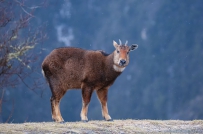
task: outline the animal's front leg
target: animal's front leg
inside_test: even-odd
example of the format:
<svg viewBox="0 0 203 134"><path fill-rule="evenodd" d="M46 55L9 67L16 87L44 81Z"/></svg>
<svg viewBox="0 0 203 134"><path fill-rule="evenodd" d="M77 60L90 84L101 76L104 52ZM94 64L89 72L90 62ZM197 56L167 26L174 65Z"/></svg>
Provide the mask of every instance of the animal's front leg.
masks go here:
<svg viewBox="0 0 203 134"><path fill-rule="evenodd" d="M81 116L81 120L87 122L88 120L87 116L89 101L90 103L92 93L93 91L91 88L87 87L83 87L82 90L82 105Z"/></svg>
<svg viewBox="0 0 203 134"><path fill-rule="evenodd" d="M112 120L109 114L108 113L107 100L108 88L104 88L104 89L97 90L97 94L98 98L100 101L102 108L102 114L106 121L112 121Z"/></svg>

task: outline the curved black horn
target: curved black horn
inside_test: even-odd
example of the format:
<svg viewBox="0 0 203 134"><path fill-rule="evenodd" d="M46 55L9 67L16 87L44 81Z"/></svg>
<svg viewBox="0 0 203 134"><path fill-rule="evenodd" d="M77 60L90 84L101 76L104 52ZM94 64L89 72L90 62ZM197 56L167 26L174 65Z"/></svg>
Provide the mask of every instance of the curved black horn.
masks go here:
<svg viewBox="0 0 203 134"><path fill-rule="evenodd" d="M128 40L126 40L125 45L127 45L128 44Z"/></svg>
<svg viewBox="0 0 203 134"><path fill-rule="evenodd" d="M119 40L119 44L122 45L122 43L120 39Z"/></svg>

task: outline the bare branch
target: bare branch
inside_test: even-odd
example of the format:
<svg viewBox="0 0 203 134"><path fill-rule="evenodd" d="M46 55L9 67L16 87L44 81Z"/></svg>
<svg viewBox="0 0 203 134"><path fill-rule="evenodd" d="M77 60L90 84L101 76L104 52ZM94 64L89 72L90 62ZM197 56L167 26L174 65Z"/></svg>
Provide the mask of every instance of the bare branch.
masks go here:
<svg viewBox="0 0 203 134"><path fill-rule="evenodd" d="M32 17L35 17L33 15L28 12L22 7L20 8L28 15Z"/></svg>
<svg viewBox="0 0 203 134"><path fill-rule="evenodd" d="M0 100L0 115L2 111L2 106L4 94L5 90L3 88Z"/></svg>
<svg viewBox="0 0 203 134"><path fill-rule="evenodd" d="M12 109L10 114L7 120L6 119L6 123L8 123L12 116L14 112L14 104L15 104L13 99L12 104Z"/></svg>

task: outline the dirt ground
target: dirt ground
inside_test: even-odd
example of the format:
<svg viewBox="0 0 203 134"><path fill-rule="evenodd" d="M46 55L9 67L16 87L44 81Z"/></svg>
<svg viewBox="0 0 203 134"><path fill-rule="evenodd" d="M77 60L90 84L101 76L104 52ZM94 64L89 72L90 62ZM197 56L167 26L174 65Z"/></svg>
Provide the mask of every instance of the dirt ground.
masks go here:
<svg viewBox="0 0 203 134"><path fill-rule="evenodd" d="M184 121L178 120L132 120L128 119L130 120L115 120L110 122L106 121L90 121L86 123L82 122L67 122L63 124L52 122L31 123L13 124L0 124L0 133L13 133L17 134L24 133L28 134L31 133L44 133L54 133L81 134L122 134L149 133L179 133L186 134L203 133L203 120Z"/></svg>

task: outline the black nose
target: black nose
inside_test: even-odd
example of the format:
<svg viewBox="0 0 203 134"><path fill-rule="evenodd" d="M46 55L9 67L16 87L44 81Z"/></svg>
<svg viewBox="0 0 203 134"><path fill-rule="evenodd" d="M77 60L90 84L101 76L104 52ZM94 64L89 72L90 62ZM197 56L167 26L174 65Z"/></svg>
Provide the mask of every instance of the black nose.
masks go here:
<svg viewBox="0 0 203 134"><path fill-rule="evenodd" d="M127 62L123 59L121 60L120 61L120 65L123 65Z"/></svg>

